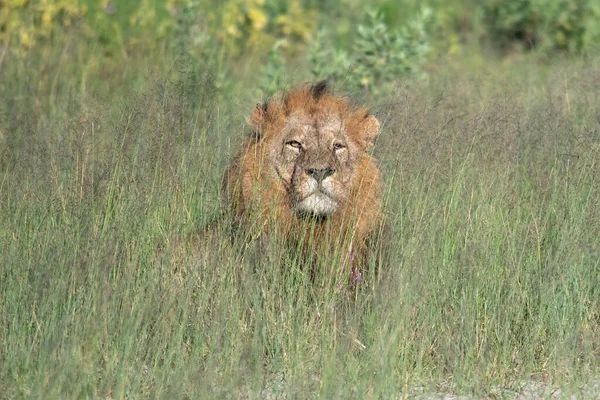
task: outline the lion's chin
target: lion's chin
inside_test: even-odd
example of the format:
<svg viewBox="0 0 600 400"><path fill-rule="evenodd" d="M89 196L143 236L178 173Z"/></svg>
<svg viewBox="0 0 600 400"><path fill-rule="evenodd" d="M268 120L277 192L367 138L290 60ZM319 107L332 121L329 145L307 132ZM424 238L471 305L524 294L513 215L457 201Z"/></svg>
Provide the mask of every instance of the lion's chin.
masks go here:
<svg viewBox="0 0 600 400"><path fill-rule="evenodd" d="M306 197L295 205L295 211L302 216L312 216L321 218L326 217L334 213L338 207L338 203L325 194L318 192Z"/></svg>

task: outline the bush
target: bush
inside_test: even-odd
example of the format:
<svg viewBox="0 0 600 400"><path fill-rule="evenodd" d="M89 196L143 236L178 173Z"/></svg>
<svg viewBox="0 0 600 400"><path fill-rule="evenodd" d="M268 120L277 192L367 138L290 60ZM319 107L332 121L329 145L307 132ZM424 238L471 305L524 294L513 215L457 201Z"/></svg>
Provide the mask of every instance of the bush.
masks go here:
<svg viewBox="0 0 600 400"><path fill-rule="evenodd" d="M284 41L278 45L296 44L306 42L312 33L316 14L314 10L302 6L299 0L295 0L288 2L265 2L265 0L229 0L224 3L220 10L209 13L211 19L215 24L214 28L218 40L222 43L234 54L239 54L249 50L262 49L267 49L279 39Z"/></svg>
<svg viewBox="0 0 600 400"><path fill-rule="evenodd" d="M286 71L286 66L285 61L280 49L282 41L278 41L273 46L269 52L267 57L267 61L263 67L259 83L260 90L265 97L270 97L285 86L287 80Z"/></svg>
<svg viewBox="0 0 600 400"><path fill-rule="evenodd" d="M342 82L346 90L351 91L363 90L376 95L390 89L395 81L404 76L418 77L423 75L422 66L427 59L430 47L430 36L429 31L432 13L429 8L424 8L417 17L399 31L390 31L383 21L383 15L374 11L368 12L366 23L358 25L357 34L349 50L334 48L328 31L323 30L319 32L309 48L307 61L313 80L329 79L338 82ZM263 71L264 78L261 89L266 95L282 88L278 87L287 80L281 77L284 61L278 46L273 48Z"/></svg>
<svg viewBox="0 0 600 400"><path fill-rule="evenodd" d="M483 7L485 34L492 42L504 49L512 48L517 44L527 49L538 48L545 50L558 49L576 53L586 52L600 32L598 25L600 18L600 4L595 0L514 0L510 1L498 0L489 0Z"/></svg>
<svg viewBox="0 0 600 400"><path fill-rule="evenodd" d="M369 13L367 24L358 26L358 36L355 41L352 51L354 58L349 83L352 88L363 88L375 93L381 89L385 90L396 80L403 75L416 74L422 72L421 68L425 61L430 47L428 29L432 13L429 8L423 8L418 16L401 30L396 32L390 32L383 22L383 16L374 12Z"/></svg>
<svg viewBox="0 0 600 400"><path fill-rule="evenodd" d="M41 41L50 39L54 28L59 26L66 27L71 25L77 20L86 15L87 7L78 5L68 0L58 0L47 2L28 2L24 0L0 1L0 44L4 47L8 47L9 43L16 44L15 48L29 49Z"/></svg>

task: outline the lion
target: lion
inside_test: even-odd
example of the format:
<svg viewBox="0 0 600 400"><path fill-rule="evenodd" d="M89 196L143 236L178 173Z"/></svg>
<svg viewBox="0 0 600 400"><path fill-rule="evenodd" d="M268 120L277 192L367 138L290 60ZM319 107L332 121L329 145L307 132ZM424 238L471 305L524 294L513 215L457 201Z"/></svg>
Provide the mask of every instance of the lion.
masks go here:
<svg viewBox="0 0 600 400"><path fill-rule="evenodd" d="M379 170L369 152L379 134L380 122L365 108L354 109L347 99L331 93L325 80L314 84L304 84L257 106L246 120L251 131L225 173L223 186L227 208L242 225L253 227L255 236L274 235L293 245L301 244L305 252L328 254L338 250L353 265L364 259L372 239L382 225L382 184Z"/></svg>

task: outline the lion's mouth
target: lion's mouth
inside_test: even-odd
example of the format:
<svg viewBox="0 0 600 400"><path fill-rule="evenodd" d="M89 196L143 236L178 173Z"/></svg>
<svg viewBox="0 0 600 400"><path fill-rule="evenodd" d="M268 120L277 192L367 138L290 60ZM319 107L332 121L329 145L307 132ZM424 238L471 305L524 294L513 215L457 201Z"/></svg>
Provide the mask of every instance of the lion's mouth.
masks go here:
<svg viewBox="0 0 600 400"><path fill-rule="evenodd" d="M296 203L295 208L296 212L302 216L317 217L323 218L332 214L338 209L338 203L325 193L317 190Z"/></svg>

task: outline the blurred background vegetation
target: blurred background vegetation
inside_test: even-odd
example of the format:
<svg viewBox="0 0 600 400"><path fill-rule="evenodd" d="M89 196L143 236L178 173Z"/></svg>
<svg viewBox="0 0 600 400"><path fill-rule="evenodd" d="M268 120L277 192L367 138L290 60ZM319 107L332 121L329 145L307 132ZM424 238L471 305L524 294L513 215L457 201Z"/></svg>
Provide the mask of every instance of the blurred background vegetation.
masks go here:
<svg viewBox="0 0 600 400"><path fill-rule="evenodd" d="M302 0L143 0L121 1L97 0L1 0L0 5L0 53L3 58L54 57L48 45L59 43L69 37L72 48L74 35L84 45L79 54L86 66L80 76L86 86L86 77L93 76L114 79L125 66L140 59L171 60L183 55L198 68L211 68L210 78L218 91L245 77L259 83L263 94L271 94L291 82L314 79L332 78L349 90L365 90L376 94L384 91L400 78L425 79L428 72L451 59L476 54L486 58L491 51L503 57L533 50L548 57L560 52L570 55L585 55L593 51L600 35L600 2L593 0L457 0L399 1L381 0L370 2L354 0L328 1Z"/></svg>

